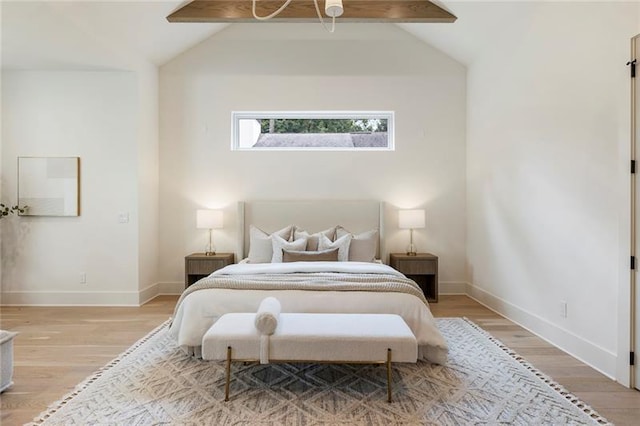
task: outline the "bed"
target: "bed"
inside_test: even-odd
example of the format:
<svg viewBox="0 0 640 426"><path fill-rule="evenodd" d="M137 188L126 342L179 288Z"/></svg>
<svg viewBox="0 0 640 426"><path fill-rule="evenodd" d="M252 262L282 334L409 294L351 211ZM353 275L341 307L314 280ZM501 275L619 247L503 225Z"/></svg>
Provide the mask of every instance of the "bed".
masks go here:
<svg viewBox="0 0 640 426"><path fill-rule="evenodd" d="M195 356L199 356L203 336L212 324L225 313L244 312L255 312L263 299L269 296L277 297L282 306L282 312L321 313L384 313L401 315L418 340L418 358L443 365L447 356L447 345L437 328L427 302L417 285L400 273L380 262L332 261L299 261L284 263L240 263L223 268L185 290L177 305L169 331L182 349ZM250 232L251 224L272 232L287 224L296 224L298 228L315 232L340 225L358 235L372 229L378 229L375 257L386 256L384 249L384 204L373 201L264 201L238 204L238 258L251 258Z"/></svg>

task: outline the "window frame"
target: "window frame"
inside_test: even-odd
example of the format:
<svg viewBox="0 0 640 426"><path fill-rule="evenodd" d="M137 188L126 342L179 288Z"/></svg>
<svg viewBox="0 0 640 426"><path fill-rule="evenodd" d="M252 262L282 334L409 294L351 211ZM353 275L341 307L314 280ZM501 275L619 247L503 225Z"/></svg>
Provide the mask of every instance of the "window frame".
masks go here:
<svg viewBox="0 0 640 426"><path fill-rule="evenodd" d="M231 151L260 151L264 152L279 151L339 151L358 152L379 151L384 152L395 151L395 111L352 111L231 111ZM352 147L251 147L241 147L239 136L239 121L245 119L273 119L387 119L387 127L388 145L385 147L364 147L360 148Z"/></svg>

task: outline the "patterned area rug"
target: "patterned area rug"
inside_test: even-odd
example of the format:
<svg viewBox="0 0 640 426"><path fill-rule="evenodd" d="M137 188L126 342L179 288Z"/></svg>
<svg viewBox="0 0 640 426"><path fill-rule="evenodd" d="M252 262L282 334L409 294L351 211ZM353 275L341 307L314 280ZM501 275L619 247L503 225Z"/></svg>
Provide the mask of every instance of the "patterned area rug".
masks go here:
<svg viewBox="0 0 640 426"><path fill-rule="evenodd" d="M386 402L386 368L381 365L283 364L266 365L235 363L232 368L231 401L224 403L224 363L202 361L184 355L167 334L167 324L163 324L115 360L78 386L76 390L41 414L32 424L59 425L90 424L145 425L171 424L190 425L256 424L283 425L357 424L376 425L473 425L607 424L606 420L470 321L457 318L437 320L437 325L451 347L448 365L441 366L420 362L416 364L393 364L393 403Z"/></svg>

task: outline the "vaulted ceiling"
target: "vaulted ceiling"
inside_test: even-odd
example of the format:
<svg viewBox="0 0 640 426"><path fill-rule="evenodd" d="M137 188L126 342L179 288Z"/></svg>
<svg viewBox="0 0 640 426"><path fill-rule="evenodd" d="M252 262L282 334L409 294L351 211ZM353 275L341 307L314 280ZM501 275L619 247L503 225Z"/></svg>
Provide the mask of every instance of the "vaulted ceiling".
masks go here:
<svg viewBox="0 0 640 426"><path fill-rule="evenodd" d="M78 69L131 68L131 62L142 60L157 65L162 64L225 27L228 24L171 24L165 18L183 3L179 1L108 1L41 1L37 2L15 1L0 1L2 69Z"/></svg>
<svg viewBox="0 0 640 426"><path fill-rule="evenodd" d="M231 24L217 23L169 23L167 17L188 3L174 0L154 1L123 1L115 0L93 1L13 1L1 0L0 4L2 69L129 69L142 63L160 66ZM438 3L458 18L455 23L403 23L398 25L418 38L446 53L462 63L469 64L502 39L516 36L526 29L533 3L508 3L456 2ZM340 37L340 18L335 34L326 34L320 25L316 23L320 37ZM278 25L267 23L258 23L255 25Z"/></svg>

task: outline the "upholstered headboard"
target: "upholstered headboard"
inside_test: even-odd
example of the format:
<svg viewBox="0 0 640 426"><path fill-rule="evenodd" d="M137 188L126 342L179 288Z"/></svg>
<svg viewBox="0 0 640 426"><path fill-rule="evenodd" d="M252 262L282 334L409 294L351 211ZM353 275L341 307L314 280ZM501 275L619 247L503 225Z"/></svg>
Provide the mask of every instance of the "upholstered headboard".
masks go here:
<svg viewBox="0 0 640 426"><path fill-rule="evenodd" d="M341 200L298 200L294 201L255 201L238 203L238 251L235 255L240 259L246 258L249 250L249 226L254 225L269 233L290 225L296 225L310 232L317 232L339 224L353 233L359 233L373 229L378 229L380 238L377 255L378 259L383 255L384 229L383 223L384 203L377 201Z"/></svg>

